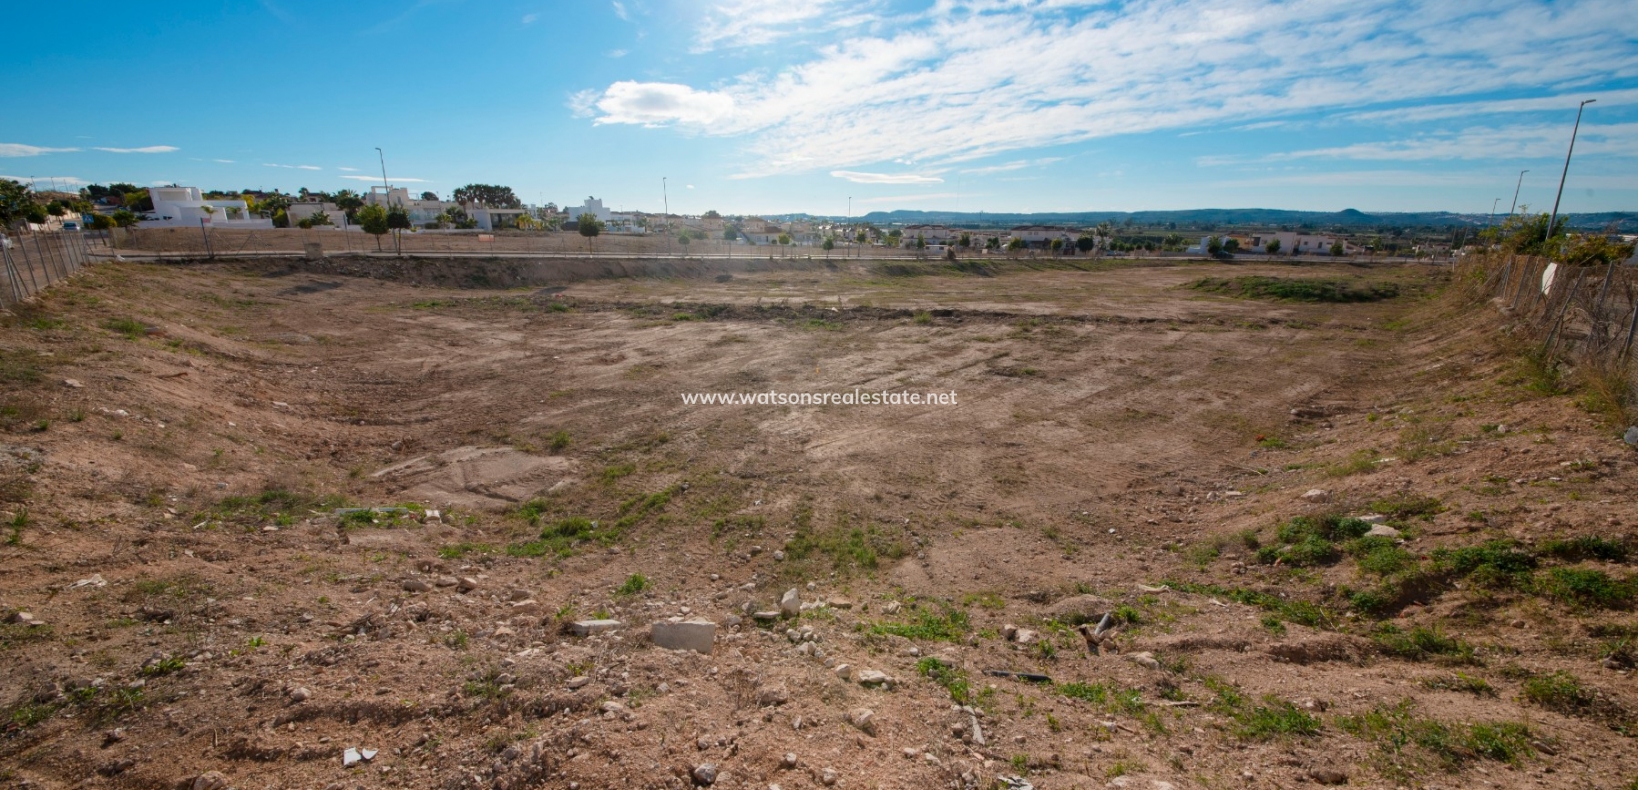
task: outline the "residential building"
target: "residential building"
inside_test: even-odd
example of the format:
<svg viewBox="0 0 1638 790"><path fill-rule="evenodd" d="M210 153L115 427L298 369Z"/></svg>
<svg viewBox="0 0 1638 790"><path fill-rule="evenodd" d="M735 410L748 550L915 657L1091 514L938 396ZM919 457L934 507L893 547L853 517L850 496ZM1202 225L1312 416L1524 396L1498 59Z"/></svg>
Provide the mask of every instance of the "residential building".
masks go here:
<svg viewBox="0 0 1638 790"><path fill-rule="evenodd" d="M949 245L956 244L964 230L941 225L907 225L900 229L903 239L907 242L913 243L918 235L925 239L927 245Z"/></svg>
<svg viewBox="0 0 1638 790"><path fill-rule="evenodd" d="M269 229L273 227L271 219L250 213L248 204L242 199L220 200L203 200L200 188L172 186L168 187L154 187L148 191L155 209L144 213L141 227L204 227L231 229Z"/></svg>
<svg viewBox="0 0 1638 790"><path fill-rule="evenodd" d="M1019 226L1009 229L1009 239L1020 239L1030 246L1045 246L1055 239L1061 239L1068 243L1073 243L1081 233L1076 229L1064 226L1033 225L1029 226Z"/></svg>
<svg viewBox="0 0 1638 790"><path fill-rule="evenodd" d="M421 200L417 197L412 197L408 189L403 187L391 188L380 186L372 186L367 194L361 196L366 205L381 205L388 208L396 207L401 208L406 212L412 225L421 226L438 221L438 217L451 207L460 207L459 203L436 200ZM296 215L290 214L294 225ZM469 216L477 217L469 212Z"/></svg>
<svg viewBox="0 0 1638 790"><path fill-rule="evenodd" d="M597 220L607 223L611 218L611 213L604 205L602 200L588 196L584 204L580 206L572 206L564 209L570 223L578 222L579 216L583 213L591 213Z"/></svg>

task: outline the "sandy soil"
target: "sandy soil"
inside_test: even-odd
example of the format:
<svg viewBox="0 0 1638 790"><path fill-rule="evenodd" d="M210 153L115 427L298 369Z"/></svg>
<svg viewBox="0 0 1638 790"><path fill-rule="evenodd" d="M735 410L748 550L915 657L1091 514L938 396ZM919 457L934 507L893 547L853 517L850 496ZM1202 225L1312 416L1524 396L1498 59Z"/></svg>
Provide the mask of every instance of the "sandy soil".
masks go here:
<svg viewBox="0 0 1638 790"><path fill-rule="evenodd" d="M1638 693L1618 642L1633 635L1630 613L1447 575L1374 613L1347 597L1378 578L1351 555L1309 566L1259 563L1250 545L1277 546L1276 527L1300 515L1386 513L1413 562L1486 540L1595 536L1631 545L1635 454L1571 396L1540 394L1493 334L1496 318L1436 299L1439 273L1417 268L1186 265L902 276L854 265L683 277L523 277L515 290L456 289L398 270L351 277L314 262L99 266L15 315L3 331L5 541L0 554L0 658L0 777L28 787L680 787L712 781L716 787L989 788L1014 775L1038 787L1629 787L1638 773ZM1400 298L1352 305L1249 301L1187 289L1195 279L1248 274L1398 283ZM956 406L687 406L683 392L854 391L956 392ZM718 625L710 656L652 645L651 623L705 617ZM1540 567L1598 570L1632 585L1628 560L1542 556ZM1097 654L1072 625L1108 613L1116 629ZM1384 625L1465 645L1397 650ZM758 624L791 588L806 606L797 619ZM611 633L574 637L565 626L597 615L622 621ZM983 674L989 669L1045 674L1051 684ZM344 766L347 747L378 750L370 762ZM1575 693L1542 696L1543 681L1567 678ZM886 688L856 682L871 669L894 679Z"/></svg>

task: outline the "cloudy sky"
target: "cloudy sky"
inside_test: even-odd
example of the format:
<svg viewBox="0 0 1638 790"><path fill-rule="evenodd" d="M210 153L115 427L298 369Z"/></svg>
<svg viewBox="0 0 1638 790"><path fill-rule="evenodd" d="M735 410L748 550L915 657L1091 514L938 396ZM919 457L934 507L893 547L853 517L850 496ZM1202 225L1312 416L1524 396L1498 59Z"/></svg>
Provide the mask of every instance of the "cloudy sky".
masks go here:
<svg viewBox="0 0 1638 790"><path fill-rule="evenodd" d="M30 4L6 12L15 43L0 52L9 90L0 105L0 176L71 185L114 180L224 188L364 188L381 181L380 146L391 183L444 193L470 181L507 184L529 202L575 203L590 194L617 208L682 211L855 213L899 208L1007 211L1124 210L1213 207L1398 210L1507 211L1522 169L1521 204L1550 208L1578 102L1590 98L1564 198L1565 211L1638 210L1638 17L1629 0L1290 0L1031 1L671 0L328 2L222 0L157 6L133 3L80 7Z"/></svg>

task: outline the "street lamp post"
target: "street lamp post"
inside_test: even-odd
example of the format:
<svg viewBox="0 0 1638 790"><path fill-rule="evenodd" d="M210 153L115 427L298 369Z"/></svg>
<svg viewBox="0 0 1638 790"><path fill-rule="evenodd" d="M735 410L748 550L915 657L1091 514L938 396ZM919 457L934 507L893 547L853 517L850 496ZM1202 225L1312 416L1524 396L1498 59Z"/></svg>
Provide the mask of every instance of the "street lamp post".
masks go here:
<svg viewBox="0 0 1638 790"><path fill-rule="evenodd" d="M853 230L851 224L851 196L847 197L847 208L844 225L846 226L848 235L847 242L850 248L855 249L855 257L859 257L859 251L855 243Z"/></svg>
<svg viewBox="0 0 1638 790"><path fill-rule="evenodd" d="M1486 227L1493 227L1494 221L1495 208L1499 203L1499 197L1493 200L1493 204L1489 220Z"/></svg>
<svg viewBox="0 0 1638 790"><path fill-rule="evenodd" d="M1576 120L1572 131L1572 135L1554 205L1546 230L1543 242L1545 248L1546 243L1550 241L1556 221L1568 169L1571 159L1580 121L1586 104L1593 103L1597 99L1589 99L1581 102L1579 106Z"/></svg>
<svg viewBox="0 0 1638 790"><path fill-rule="evenodd" d="M672 243L669 234L669 210L668 201L667 178L662 176L662 192L665 215L664 233L666 234L667 241L668 255L672 250Z"/></svg>
<svg viewBox="0 0 1638 790"><path fill-rule="evenodd" d="M1517 207L1517 200L1522 183L1522 176L1530 171L1527 169L1520 172L1516 186L1512 207L1511 206L1509 216L1513 215Z"/></svg>

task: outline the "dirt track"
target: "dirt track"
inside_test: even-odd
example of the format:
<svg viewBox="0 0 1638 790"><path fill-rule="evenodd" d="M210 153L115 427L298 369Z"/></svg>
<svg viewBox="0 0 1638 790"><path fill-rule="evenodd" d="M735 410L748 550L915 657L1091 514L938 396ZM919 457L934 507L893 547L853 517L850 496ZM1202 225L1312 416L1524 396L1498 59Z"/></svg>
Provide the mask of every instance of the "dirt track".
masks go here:
<svg viewBox="0 0 1638 790"><path fill-rule="evenodd" d="M1429 297L1438 275L1419 268L1184 265L894 276L876 267L803 265L780 271L578 271L485 273L486 292L454 261L353 273L333 263L102 267L50 295L4 330L9 510L27 513L0 554L0 614L27 611L48 625L5 625L0 703L14 721L0 742L7 777L41 786L167 786L215 770L234 786L677 787L708 762L722 787L838 787L992 787L998 775L1028 774L1035 787L1276 787L1343 777L1356 786L1624 787L1637 773L1633 675L1595 654L1631 611L1580 608L1460 583L1397 603L1387 621L1453 635L1478 650L1462 660L1385 651L1376 618L1349 611L1345 592L1371 583L1352 558L1313 567L1256 564L1243 532L1275 544L1275 525L1302 513L1365 513L1373 502L1436 498L1436 512L1390 515L1414 556L1491 537L1624 536L1631 529L1634 455L1565 398L1529 395L1480 314L1455 314ZM1384 302L1322 305L1228 299L1183 287L1199 277L1334 277L1400 284L1404 296ZM849 391L956 391L959 406L684 406L682 392ZM652 647L647 624L673 616L706 617L720 624L711 657ZM1528 680L1562 670L1579 677L1600 701L1553 709L1524 696ZM1404 733L1447 727L1444 744L1391 749L1374 724L1404 699ZM790 589L833 604L767 630L749 619ZM1069 623L1118 610L1120 653L1090 654ZM332 516L333 507L414 504L443 511L438 519L385 514L369 525ZM568 637L562 624L597 612L625 622L612 636ZM1521 726L1491 755L1461 734L1484 722ZM891 692L838 678L837 663L894 676ZM1056 687L984 676L986 668L1048 673ZM1314 602L1327 613L1310 626L1271 599ZM368 766L342 767L347 746L382 750ZM1454 677L1483 677L1490 692L1448 690ZM978 706L981 737L951 698ZM1008 624L1037 633L1023 643L1004 638ZM542 528L566 526L568 539L538 541ZM785 629L808 627L818 641L795 643ZM616 592L635 573L646 589Z"/></svg>

